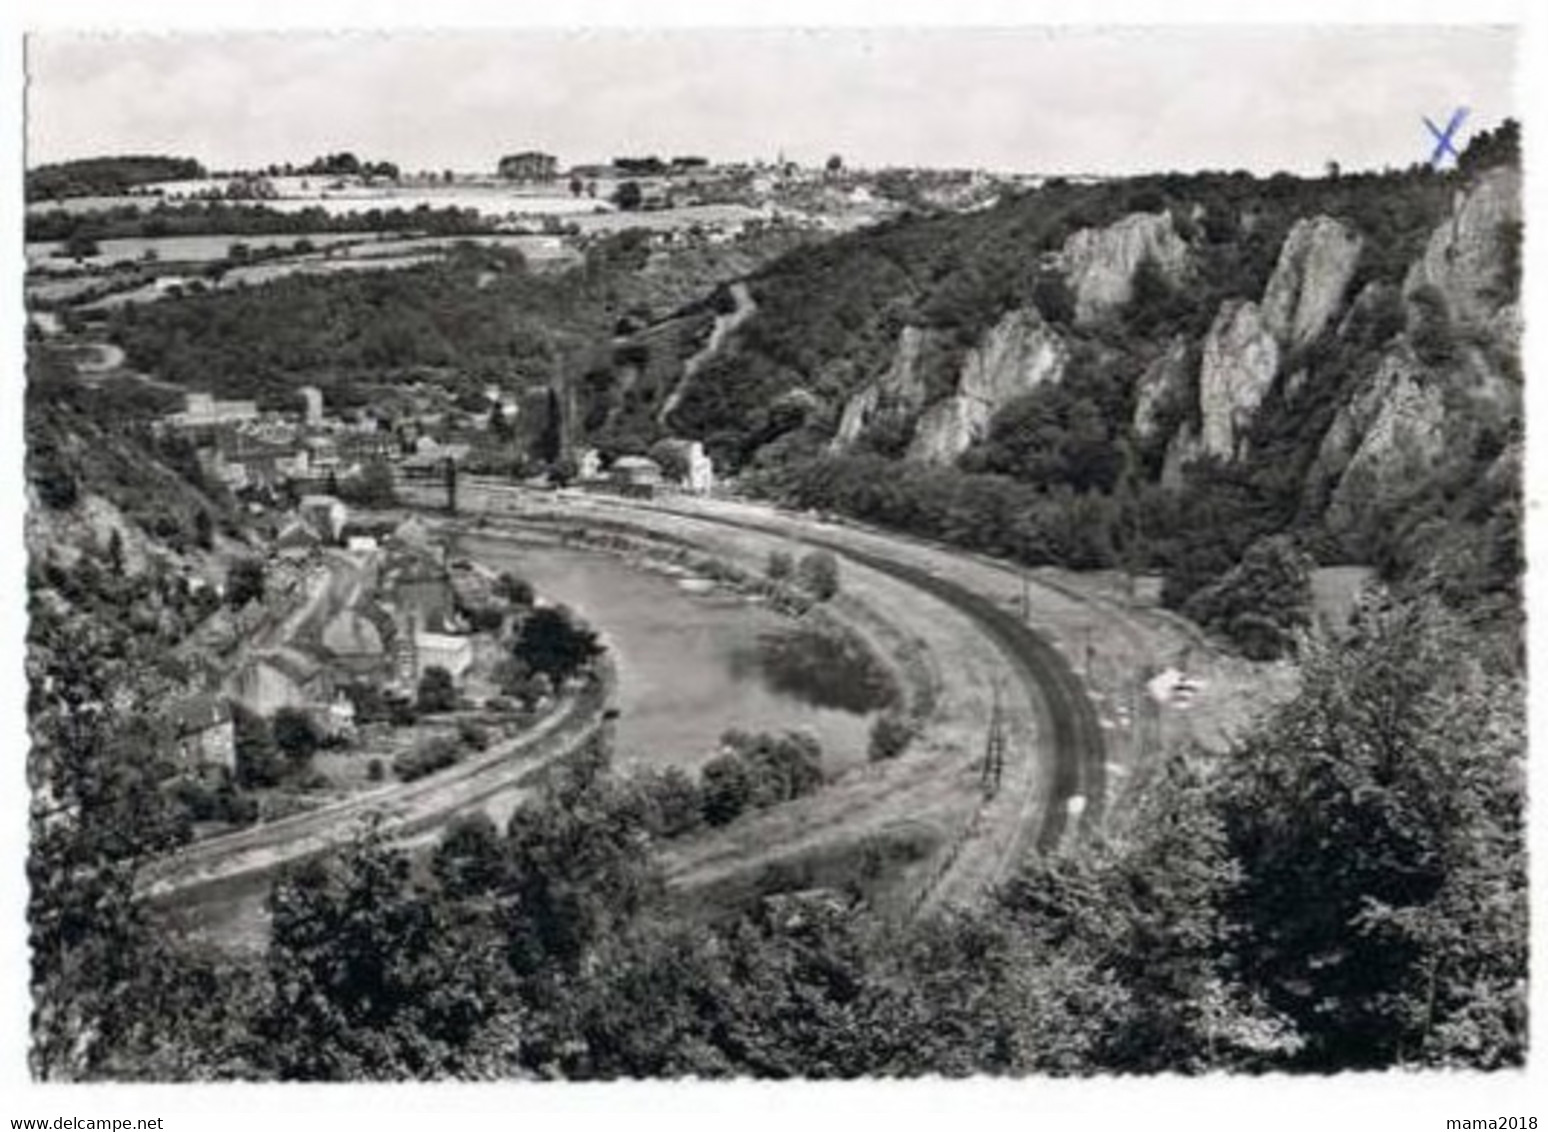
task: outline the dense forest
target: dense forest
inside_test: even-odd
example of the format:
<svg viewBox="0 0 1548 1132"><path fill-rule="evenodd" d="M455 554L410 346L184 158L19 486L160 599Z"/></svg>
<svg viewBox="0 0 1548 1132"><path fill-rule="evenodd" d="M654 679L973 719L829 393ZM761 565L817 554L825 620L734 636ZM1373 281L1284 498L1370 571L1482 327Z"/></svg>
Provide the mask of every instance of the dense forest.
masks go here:
<svg viewBox="0 0 1548 1132"><path fill-rule="evenodd" d="M1520 1065L1524 1055L1527 892L1522 840L1522 683L1509 658L1475 653L1466 628L1435 606L1370 608L1353 640L1306 657L1302 691L1218 761L1178 755L1151 767L1128 818L1076 853L1034 859L979 909L902 922L870 909L864 877L843 889L813 890L798 868L769 869L752 904L689 915L663 884L652 847L673 821L647 782L612 771L600 746L559 767L502 832L481 816L455 825L420 865L368 832L346 849L292 868L274 883L272 937L263 956L244 960L177 942L132 895L136 858L176 842L177 826L156 781L139 707L105 709L97 642L62 637L41 653L33 684L38 756L52 762L58 804L82 819L40 826L31 859L35 1072L48 1079L181 1079L608 1078L662 1075L804 1077L1376 1068Z"/></svg>
<svg viewBox="0 0 1548 1132"><path fill-rule="evenodd" d="M144 155L132 155L83 159L43 165L27 170L25 178L25 197L28 202L76 197L121 195L134 188L155 182L203 178L206 174L204 167L195 159Z"/></svg>
<svg viewBox="0 0 1548 1132"><path fill-rule="evenodd" d="M178 236L221 235L295 235L299 237L321 233L372 232L417 233L432 236L473 235L493 230L494 222L474 210L449 207L434 209L424 204L412 209L393 207L332 214L318 205L288 212L249 202L208 201L156 202L152 205L124 204L84 211L57 209L30 211L25 218L26 241L68 241L72 239L153 239Z"/></svg>

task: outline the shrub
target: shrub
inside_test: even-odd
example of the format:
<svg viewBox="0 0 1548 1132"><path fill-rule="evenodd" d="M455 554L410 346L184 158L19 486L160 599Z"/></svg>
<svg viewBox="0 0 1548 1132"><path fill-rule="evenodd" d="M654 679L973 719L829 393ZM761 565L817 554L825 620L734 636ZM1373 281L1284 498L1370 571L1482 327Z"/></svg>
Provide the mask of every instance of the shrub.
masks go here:
<svg viewBox="0 0 1548 1132"><path fill-rule="evenodd" d="M485 751L489 745L489 736L487 730L472 720L462 720L458 726L458 736L463 745L475 751Z"/></svg>
<svg viewBox="0 0 1548 1132"><path fill-rule="evenodd" d="M533 603L535 595L531 584L506 572L502 572L498 577L494 587L494 592L512 605L520 607L530 607Z"/></svg>
<svg viewBox="0 0 1548 1132"><path fill-rule="evenodd" d="M900 713L888 712L877 718L871 729L868 754L871 762L891 760L902 754L914 737L913 727Z"/></svg>
<svg viewBox="0 0 1548 1132"><path fill-rule="evenodd" d="M702 810L705 821L714 827L730 823L747 808L752 794L752 785L748 769L740 757L728 751L705 764L701 771Z"/></svg>
<svg viewBox="0 0 1548 1132"><path fill-rule="evenodd" d="M321 743L321 735L311 716L302 709L286 706L278 709L272 719L271 728L275 744L293 766L304 766L311 758Z"/></svg>
<svg viewBox="0 0 1548 1132"><path fill-rule="evenodd" d="M388 721L395 727L405 727L412 726L418 721L418 711L413 701L400 696L392 696L387 702Z"/></svg>
<svg viewBox="0 0 1548 1132"><path fill-rule="evenodd" d="M647 807L647 825L657 837L672 838L690 833L699 827L704 820L703 796L697 783L680 768L673 767L642 777L640 784Z"/></svg>
<svg viewBox="0 0 1548 1132"><path fill-rule="evenodd" d="M279 782L284 772L284 764L274 740L268 721L238 704L233 704L232 709L237 780L244 787L274 786Z"/></svg>
<svg viewBox="0 0 1548 1132"><path fill-rule="evenodd" d="M829 600L839 592L839 567L837 559L831 552L824 550L814 550L801 558L797 571L798 583L820 601Z"/></svg>
<svg viewBox="0 0 1548 1132"><path fill-rule="evenodd" d="M300 789L304 791L319 791L331 788L333 783L329 776L320 771L314 770L306 774L299 782Z"/></svg>
<svg viewBox="0 0 1548 1132"><path fill-rule="evenodd" d="M393 769L401 781L409 782L455 764L460 760L460 749L456 740L444 736L428 740L412 751L402 753L394 759Z"/></svg>
<svg viewBox="0 0 1548 1132"><path fill-rule="evenodd" d="M383 781L385 774L385 767L381 758L372 758L367 766L367 777L369 781L375 783Z"/></svg>
<svg viewBox="0 0 1548 1132"><path fill-rule="evenodd" d="M445 668L438 666L429 666L424 671L419 682L417 694L417 705L420 713L431 714L455 710L458 704L457 691L452 676Z"/></svg>
<svg viewBox="0 0 1548 1132"><path fill-rule="evenodd" d="M226 588L226 597L229 605L234 608L241 608L251 601L263 597L265 585L265 572L263 563L255 558L243 558L233 563L228 574Z"/></svg>
<svg viewBox="0 0 1548 1132"><path fill-rule="evenodd" d="M766 570L766 574L769 579L778 582L783 582L790 578L794 570L794 562L791 554L785 551L776 550L769 553Z"/></svg>
<svg viewBox="0 0 1548 1132"><path fill-rule="evenodd" d="M1272 536L1256 541L1236 564L1215 582L1196 590L1183 606L1185 614L1200 624L1229 637L1252 660L1272 660L1293 648L1295 630L1309 624L1311 607L1310 560L1285 536Z"/></svg>

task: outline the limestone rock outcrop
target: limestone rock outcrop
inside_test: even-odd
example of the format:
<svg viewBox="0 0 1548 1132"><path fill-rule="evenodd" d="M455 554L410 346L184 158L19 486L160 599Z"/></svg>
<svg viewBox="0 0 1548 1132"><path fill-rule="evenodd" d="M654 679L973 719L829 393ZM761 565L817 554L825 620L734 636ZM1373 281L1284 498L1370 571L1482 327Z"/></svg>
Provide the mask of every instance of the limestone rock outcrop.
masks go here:
<svg viewBox="0 0 1548 1132"><path fill-rule="evenodd" d="M965 357L958 378L956 392L928 409L919 420L907 456L913 460L948 465L985 434L995 413L1006 404L1045 383L1061 379L1069 354L1059 335L1032 309L1022 308L1007 313Z"/></svg>
<svg viewBox="0 0 1548 1132"><path fill-rule="evenodd" d="M1512 235L1508 228L1521 222L1521 173L1514 167L1502 166L1483 173L1468 189L1457 192L1451 216L1432 233L1422 256L1409 271L1404 284L1404 295L1411 295L1422 287L1432 287L1441 294L1454 321L1464 325L1479 326L1487 323L1506 301L1502 276L1511 260L1505 241L1519 238L1519 233Z"/></svg>
<svg viewBox="0 0 1548 1132"><path fill-rule="evenodd" d="M1336 220L1323 216L1298 220L1287 235L1262 300L1263 324L1285 349L1302 348L1320 336L1342 304L1346 290L1355 270L1364 241Z"/></svg>
<svg viewBox="0 0 1548 1132"><path fill-rule="evenodd" d="M1312 477L1325 481L1335 472L1339 478L1330 498L1329 514L1335 525L1355 521L1365 506L1397 485L1416 482L1431 471L1444 452L1446 408L1441 388L1433 379L1428 381L1408 348L1401 348L1385 356L1372 382L1339 415L1325 437Z"/></svg>
<svg viewBox="0 0 1548 1132"><path fill-rule="evenodd" d="M1188 352L1186 339L1179 336L1173 339L1164 353L1148 366L1137 382L1133 423L1134 433L1142 440L1149 440L1155 435L1160 423L1158 417L1163 406L1185 395L1188 384L1187 362Z"/></svg>
<svg viewBox="0 0 1548 1132"><path fill-rule="evenodd" d="M852 446L866 427L884 413L912 414L922 406L927 392L918 371L918 363L925 332L915 326L905 326L900 334L897 350L888 369L853 394L845 404L837 429L830 443L830 451L845 451Z"/></svg>
<svg viewBox="0 0 1548 1132"><path fill-rule="evenodd" d="M1257 304L1233 299L1223 304L1204 342L1199 382L1199 405L1202 423L1199 438L1202 452L1224 460L1234 459L1239 453L1241 437L1270 388L1277 371L1280 353L1276 339L1268 330Z"/></svg>
<svg viewBox="0 0 1548 1132"><path fill-rule="evenodd" d="M1132 295L1134 278L1141 262L1149 258L1169 280L1180 283L1189 263L1189 248L1175 230L1170 212L1134 213L1103 229L1081 229L1068 237L1060 257L1068 284L1075 297L1075 315L1079 323L1089 323L1128 302Z"/></svg>

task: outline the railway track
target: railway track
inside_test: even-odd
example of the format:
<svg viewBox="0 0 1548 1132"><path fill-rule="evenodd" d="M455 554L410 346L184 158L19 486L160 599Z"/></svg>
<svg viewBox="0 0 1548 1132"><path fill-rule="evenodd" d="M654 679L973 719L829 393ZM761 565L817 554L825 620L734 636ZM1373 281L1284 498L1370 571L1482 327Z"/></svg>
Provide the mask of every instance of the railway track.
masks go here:
<svg viewBox="0 0 1548 1132"><path fill-rule="evenodd" d="M1033 844L1043 853L1057 848L1067 836L1098 827L1106 807L1106 739L1093 704L1083 684L1061 652L1049 640L988 597L942 577L928 569L859 548L847 541L804 529L791 529L796 522L768 522L749 517L734 519L697 510L684 511L641 500L610 496L598 505L627 512L662 514L674 519L759 532L830 551L921 590L970 617L1003 650L1027 685L1046 705L1050 733L1040 747L1048 771L1044 805L1036 816L1024 810L1018 814L1018 835L1008 843L994 875L1002 878L1023 850ZM471 504L474 492L515 502L525 498L523 487L469 476L463 482L465 497ZM1081 799L1078 824L1070 828L1071 801ZM1029 790L1022 802L1031 807L1035 794Z"/></svg>
<svg viewBox="0 0 1548 1132"><path fill-rule="evenodd" d="M426 832L504 792L514 790L555 759L578 748L595 730L602 706L600 695L596 702L574 702L532 732L493 747L489 752L438 774L201 843L146 866L141 892L154 903L219 901L222 893L252 886L283 865L321 853L345 841L366 818L379 817L388 835L401 840ZM999 841L990 876L1000 880L1031 844L1046 852L1100 817L1105 790L1105 743L1093 706L1068 662L1048 641L990 599L919 566L902 563L839 539L782 523L682 512L640 501L608 499L607 504L628 512L665 514L676 520L756 532L831 551L926 593L966 615L998 645L1035 697L1047 706L1048 736L1037 746L1047 774L1028 776L1029 786L1013 803L1014 829ZM516 498L521 488L468 478L464 491ZM1079 827L1069 830L1070 800L1078 796L1085 800Z"/></svg>
<svg viewBox="0 0 1548 1132"><path fill-rule="evenodd" d="M348 839L364 820L381 819L385 834L398 839L421 833L520 785L552 762L580 748L599 726L606 699L605 689L592 688L580 693L531 731L494 745L477 757L412 782L387 787L286 818L197 843L171 855L147 863L141 872L141 894L155 903L198 896L197 890L248 880L325 851Z"/></svg>

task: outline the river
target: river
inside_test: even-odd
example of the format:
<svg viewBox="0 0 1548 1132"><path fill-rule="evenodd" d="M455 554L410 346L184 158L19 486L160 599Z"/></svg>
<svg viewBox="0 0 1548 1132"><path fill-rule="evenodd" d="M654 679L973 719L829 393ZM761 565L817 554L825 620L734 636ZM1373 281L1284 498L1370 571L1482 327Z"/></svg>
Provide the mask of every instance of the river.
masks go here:
<svg viewBox="0 0 1548 1132"><path fill-rule="evenodd" d="M761 730L808 729L819 739L829 774L864 761L871 717L812 704L770 687L755 659L760 635L787 625L788 620L766 608L721 591L696 592L679 579L633 566L616 556L590 549L467 538L462 545L471 556L490 567L526 578L542 598L566 604L604 633L620 677L616 764L696 767L714 755L720 735L728 729Z"/></svg>

